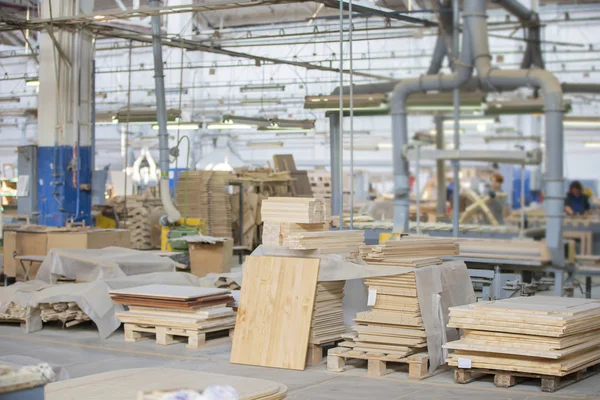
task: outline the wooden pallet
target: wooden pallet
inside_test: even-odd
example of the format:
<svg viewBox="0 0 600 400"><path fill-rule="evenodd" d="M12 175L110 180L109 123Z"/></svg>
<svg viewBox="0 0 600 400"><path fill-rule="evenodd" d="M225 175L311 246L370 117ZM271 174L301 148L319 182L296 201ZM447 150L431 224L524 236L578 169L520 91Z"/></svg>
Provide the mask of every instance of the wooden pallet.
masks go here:
<svg viewBox="0 0 600 400"><path fill-rule="evenodd" d="M388 368L388 363L397 364L408 364L409 374L409 379L416 379L420 380L428 377L429 358L427 353L420 353L402 358L393 358L392 356L378 355L367 353L363 353L360 355L348 355L347 353L351 351L349 348L337 347L328 351L327 364L328 371L337 372L343 372L345 369L346 359L358 359L367 361L367 372L369 377L378 377L383 376L391 372Z"/></svg>
<svg viewBox="0 0 600 400"><path fill-rule="evenodd" d="M523 381L530 379L541 379L541 392L554 392L572 384L597 374L600 370L600 364L596 364L591 366L585 366L581 369L565 376L558 376L528 373L509 371L487 369L475 368L468 369L458 368L454 368L454 383L465 384L490 375L494 375L494 382L495 386L505 388L511 387Z"/></svg>
<svg viewBox="0 0 600 400"><path fill-rule="evenodd" d="M325 351L336 347L338 343L342 341L342 338L333 341L316 344L309 343L308 348L306 362L307 367L319 365L323 362Z"/></svg>
<svg viewBox="0 0 600 400"><path fill-rule="evenodd" d="M125 323L124 325L126 342L135 342L155 336L157 345L168 345L187 341L187 347L194 349L231 342L234 332L234 328L224 329L206 330L200 331L192 329L174 328L159 326L152 327ZM188 339L176 339L176 337L184 337Z"/></svg>

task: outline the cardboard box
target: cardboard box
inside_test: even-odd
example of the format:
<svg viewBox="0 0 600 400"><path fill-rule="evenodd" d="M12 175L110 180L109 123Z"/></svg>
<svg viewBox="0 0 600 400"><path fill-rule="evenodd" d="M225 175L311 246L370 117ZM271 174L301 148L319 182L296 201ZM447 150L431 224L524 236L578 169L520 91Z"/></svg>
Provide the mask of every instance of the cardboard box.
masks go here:
<svg viewBox="0 0 600 400"><path fill-rule="evenodd" d="M189 243L190 267L191 273L199 277L203 277L210 273L227 273L231 271L231 267L233 252L233 239L228 239L223 242L219 242L214 244L198 243Z"/></svg>
<svg viewBox="0 0 600 400"><path fill-rule="evenodd" d="M23 229L5 233L4 251L5 255L5 275L17 278L24 276L24 272L19 263L14 257L20 255L47 255L51 249L99 249L112 246L131 248L130 231L123 229L86 229L72 230L49 228L32 230ZM35 279L40 263L34 263L30 270L29 279Z"/></svg>

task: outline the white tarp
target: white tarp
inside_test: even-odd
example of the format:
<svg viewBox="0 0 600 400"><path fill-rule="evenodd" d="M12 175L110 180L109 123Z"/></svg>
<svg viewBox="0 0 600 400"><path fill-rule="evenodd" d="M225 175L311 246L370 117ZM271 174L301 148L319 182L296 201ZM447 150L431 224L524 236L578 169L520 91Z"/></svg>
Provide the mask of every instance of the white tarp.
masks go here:
<svg viewBox="0 0 600 400"><path fill-rule="evenodd" d="M5 312L11 302L23 307L29 307L26 323L26 332L33 332L42 329L42 323L37 306L41 303L74 302L91 318L96 325L102 338L106 338L119 327L120 323L115 314L124 310L123 306L112 301L108 292L112 290L154 284L160 284L184 286L203 286L200 278L188 273L178 272L157 272L153 273L81 283L70 283L53 285L37 280L19 283L0 289L0 313Z"/></svg>
<svg viewBox="0 0 600 400"><path fill-rule="evenodd" d="M36 279L49 283L56 283L58 277L62 276L66 278L89 282L101 279L108 279L157 272L174 272L178 263L167 257L162 257L153 253L118 247L108 247L103 249L52 249L39 268Z"/></svg>
<svg viewBox="0 0 600 400"><path fill-rule="evenodd" d="M366 265L362 260L351 261L340 255L320 255L318 251L294 250L283 248L260 246L251 254L258 256L270 256L320 258L321 262L318 281L346 280L343 303L345 325L350 325L358 312L368 310L367 301L367 289L364 283L364 278L379 276L388 276L415 272L418 297L427 338L431 372L444 363L448 351L441 348L445 342L459 339L456 329L446 328L449 317L448 307L474 303L476 299L470 278L465 263L461 261L446 261L439 265L417 268Z"/></svg>

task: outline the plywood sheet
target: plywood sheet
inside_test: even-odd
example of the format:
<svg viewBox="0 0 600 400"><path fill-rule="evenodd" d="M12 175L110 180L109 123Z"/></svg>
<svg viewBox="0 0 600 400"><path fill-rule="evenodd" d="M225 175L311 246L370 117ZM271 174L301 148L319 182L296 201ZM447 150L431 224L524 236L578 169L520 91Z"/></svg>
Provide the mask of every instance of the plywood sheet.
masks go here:
<svg viewBox="0 0 600 400"><path fill-rule="evenodd" d="M250 256L246 258L243 278L244 284L242 288L230 361L234 363L300 370L304 370L316 291L320 259L277 257L256 257Z"/></svg>
<svg viewBox="0 0 600 400"><path fill-rule="evenodd" d="M235 388L241 400L251 400L266 399L278 393L284 393L288 390L284 385L271 381L266 380L178 369L164 368L141 368L137 369L125 369L107 372L48 384L45 388L45 399L50 400L132 400L137 398L138 392L147 392L155 390L173 390L179 388L186 388L200 391L211 385L229 385Z"/></svg>
<svg viewBox="0 0 600 400"><path fill-rule="evenodd" d="M110 291L111 295L144 297L146 298L187 300L229 293L229 289L205 288L203 287L187 286L165 285L159 284L148 285L124 289Z"/></svg>

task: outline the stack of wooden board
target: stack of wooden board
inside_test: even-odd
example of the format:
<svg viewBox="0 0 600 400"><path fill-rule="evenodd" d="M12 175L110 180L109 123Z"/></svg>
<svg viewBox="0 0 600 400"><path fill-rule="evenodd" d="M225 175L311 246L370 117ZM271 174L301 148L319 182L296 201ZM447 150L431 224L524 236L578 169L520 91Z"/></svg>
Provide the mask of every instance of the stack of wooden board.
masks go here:
<svg viewBox="0 0 600 400"><path fill-rule="evenodd" d="M290 197L270 197L263 201L261 207L261 216L263 221L268 222L282 223L284 222L308 224L316 224L329 222L330 216L330 209L326 202L321 199Z"/></svg>
<svg viewBox="0 0 600 400"><path fill-rule="evenodd" d="M274 247L280 247L284 245L284 239L291 235L301 234L307 232L326 231L329 226L325 223L317 223L313 224L295 223L283 222L285 223L271 222L267 222L265 221L263 225L262 239L262 243L267 246Z"/></svg>
<svg viewBox="0 0 600 400"><path fill-rule="evenodd" d="M344 340L339 347L329 350L328 357L328 370L338 372L344 371L345 359L361 359L368 360L368 374L373 377L387 374L387 363L402 363L409 364L409 378L421 379L427 376L427 365L428 359L426 333L421 316L420 306L418 300L415 273L411 272L392 276L366 278L365 283L369 289L368 305L372 307L371 311L358 312L354 321L358 324L353 326L354 336L344 335Z"/></svg>
<svg viewBox="0 0 600 400"><path fill-rule="evenodd" d="M509 371L517 376L521 373L560 377L600 363L600 301L560 297L533 296L478 303L450 308L450 320L448 326L464 329L464 335L460 340L448 343L443 347L454 350L447 360L449 365L465 369L501 371Z"/></svg>
<svg viewBox="0 0 600 400"><path fill-rule="evenodd" d="M318 283L313 312L309 342L311 344L317 344L330 343L339 340L345 331L344 318L342 304L345 281L327 281Z"/></svg>
<svg viewBox="0 0 600 400"><path fill-rule="evenodd" d="M187 337L188 347L193 348L200 347L213 337L231 336L235 325L235 312L229 306L233 304L233 298L228 289L205 288L199 287L159 285L155 284L126 289L116 290L110 292L113 301L129 306L129 311L117 314L118 318L124 323L126 341L136 341L142 339L145 334L155 334L157 344L165 345L175 343L174 336L182 336Z"/></svg>
<svg viewBox="0 0 600 400"><path fill-rule="evenodd" d="M292 249L306 250L327 249L334 249L345 252L358 252L359 246L364 245L364 231L360 230L340 230L336 231L324 231L296 233L283 238L283 246Z"/></svg>
<svg viewBox="0 0 600 400"><path fill-rule="evenodd" d="M0 313L0 322L15 322L19 323L25 321L27 314L27 308L16 304L13 302L11 302L4 313Z"/></svg>
<svg viewBox="0 0 600 400"><path fill-rule="evenodd" d="M460 257L488 258L498 258L514 260L536 261L545 263L550 261L550 256L544 241L522 240L479 239L472 239L459 239L458 243L460 247Z"/></svg>
<svg viewBox="0 0 600 400"><path fill-rule="evenodd" d="M225 191L231 177L230 173L222 171L188 171L181 174L177 185L175 198L181 212L189 217L199 218L206 221L208 235L222 237L232 237L232 219L231 204L229 196Z"/></svg>
<svg viewBox="0 0 600 400"><path fill-rule="evenodd" d="M415 353L426 351L426 337L417 296L415 272L405 274L383 277L366 278L364 283L368 286L371 310L358 313L355 320L358 324L352 328L357 334L354 340L356 344L353 350L359 355L363 353L370 355L386 356L391 359L399 359Z"/></svg>
<svg viewBox="0 0 600 400"><path fill-rule="evenodd" d="M378 245L370 246L361 246L359 250L359 256L369 264L411 267L416 268L438 264L442 262L439 257L458 255L459 248L457 244L451 239L422 236L403 236L396 240L390 240Z"/></svg>

